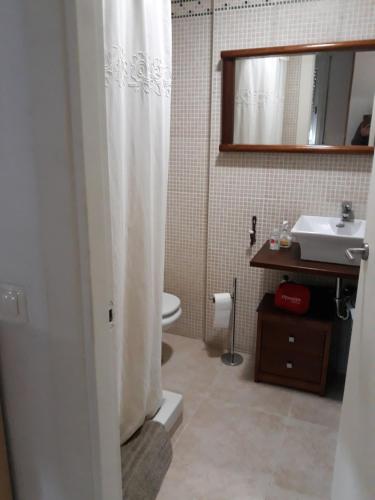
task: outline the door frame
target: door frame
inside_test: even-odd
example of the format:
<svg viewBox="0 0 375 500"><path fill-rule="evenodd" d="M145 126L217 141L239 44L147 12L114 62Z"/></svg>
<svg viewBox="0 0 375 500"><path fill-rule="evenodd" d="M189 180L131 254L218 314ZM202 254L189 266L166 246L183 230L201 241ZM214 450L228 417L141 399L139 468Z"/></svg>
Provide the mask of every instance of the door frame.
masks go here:
<svg viewBox="0 0 375 500"><path fill-rule="evenodd" d="M109 318L113 290L111 237L109 207L109 191L104 69L104 46L103 9L101 0L63 0L64 4L66 44L71 125L71 140L76 198L76 208L80 254L85 347L89 405L91 418L89 423L95 500L122 500L120 441L115 364L115 340L113 327Z"/></svg>
<svg viewBox="0 0 375 500"><path fill-rule="evenodd" d="M355 314L353 325L343 403L341 410L340 420L335 459L331 493L332 500L350 500L354 499L369 500L373 498L374 483L372 470L374 459L375 447L372 443L374 438L374 421L369 414L374 415L374 400L370 391L373 384L371 377L375 365L368 362L373 360L372 355L375 347L375 343L368 334L368 325L364 324L364 309L369 307L366 286L366 282L371 282L371 277L368 270L369 263L362 260L358 284ZM367 215L375 201L375 156L373 160L366 211ZM370 245L370 259L374 258L372 246L375 234L373 223L366 225L365 239ZM367 402L367 408L362 404ZM363 356L365 351L368 356Z"/></svg>

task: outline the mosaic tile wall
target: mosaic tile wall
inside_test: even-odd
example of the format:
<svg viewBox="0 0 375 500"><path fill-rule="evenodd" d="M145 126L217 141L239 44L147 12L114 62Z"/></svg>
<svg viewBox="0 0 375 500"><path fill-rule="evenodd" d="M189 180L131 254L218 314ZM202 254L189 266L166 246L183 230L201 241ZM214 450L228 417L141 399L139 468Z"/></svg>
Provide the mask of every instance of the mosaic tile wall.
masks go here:
<svg viewBox="0 0 375 500"><path fill-rule="evenodd" d="M204 14L211 5L211 1L172 2L173 22L173 69L171 131L171 148L168 191L168 203L166 237L165 282L165 290L180 296L182 303L183 315L173 327L173 333L194 337L202 337L205 323L206 253L208 194L209 139L210 121L211 61L212 27L212 15L192 15L189 11L195 14Z"/></svg>
<svg viewBox="0 0 375 500"><path fill-rule="evenodd" d="M166 269L166 286L182 295L186 316L175 332L194 337L201 336L213 341L225 341L225 333L212 330L212 305L208 298L211 293L230 289L233 275L239 279L237 335L237 349L254 354L256 327L256 308L263 294L274 289L280 277L280 272L249 269L250 249L248 231L252 215L258 216L258 241L252 252L256 252L268 237L271 230L285 218L293 224L301 213L337 215L342 199L352 199L357 217L365 216L368 185L371 168L371 158L363 156L285 154L219 153L221 73L219 67L220 51L227 49L355 39L375 38L375 0L333 0L225 2L214 1L212 14L194 17L186 15L173 20L174 82L172 150ZM207 72L206 65L210 55L212 41L212 72ZM202 100L212 83L211 103ZM207 261L205 257L205 230L207 230ZM193 54L198 55L198 65L190 59ZM206 291L198 295L198 282L200 293L206 279ZM198 328L206 315L206 328ZM208 225L204 218L208 201ZM185 6L188 2L178 2L178 7ZM211 119L208 128L206 112ZM204 161L209 155L208 166Z"/></svg>

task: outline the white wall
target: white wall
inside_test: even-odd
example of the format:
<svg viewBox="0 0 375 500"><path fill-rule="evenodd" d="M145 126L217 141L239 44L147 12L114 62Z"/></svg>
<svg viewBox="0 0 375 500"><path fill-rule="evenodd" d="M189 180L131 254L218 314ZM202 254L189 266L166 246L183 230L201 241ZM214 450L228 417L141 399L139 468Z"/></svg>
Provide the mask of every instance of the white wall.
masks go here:
<svg viewBox="0 0 375 500"><path fill-rule="evenodd" d="M350 145L356 131L356 130L361 122L364 114L371 114L375 91L375 52L364 52L356 54L352 85L351 98L349 111L346 144Z"/></svg>
<svg viewBox="0 0 375 500"><path fill-rule="evenodd" d="M298 110L297 129L296 144L308 144L309 138L309 132L311 124L312 110L312 102L314 78L315 61L316 55L303 55L301 58L301 73L300 90L298 102Z"/></svg>
<svg viewBox="0 0 375 500"><path fill-rule="evenodd" d="M341 145L345 144L345 136L347 125L348 109L350 101L354 57L352 52L347 51L345 52L337 52L331 55L328 90L325 122L323 144L330 145Z"/></svg>
<svg viewBox="0 0 375 500"><path fill-rule="evenodd" d="M2 70L0 85L0 281L18 284L26 288L30 318L29 323L23 327L0 322L0 373L3 403L11 455L11 465L17 500L90 500L94 499L90 442L85 352L81 308L80 269L73 173L69 137L68 100L62 2L55 0L37 0L33 2L18 0L2 0L0 8L0 58Z"/></svg>

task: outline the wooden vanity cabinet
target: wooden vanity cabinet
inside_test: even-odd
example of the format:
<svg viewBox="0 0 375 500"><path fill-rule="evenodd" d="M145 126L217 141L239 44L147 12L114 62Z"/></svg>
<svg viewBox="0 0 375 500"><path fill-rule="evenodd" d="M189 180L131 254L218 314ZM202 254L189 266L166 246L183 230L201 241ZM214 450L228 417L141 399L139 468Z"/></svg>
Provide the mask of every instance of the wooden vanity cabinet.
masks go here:
<svg viewBox="0 0 375 500"><path fill-rule="evenodd" d="M324 395L326 383L331 339L333 324L332 318L325 318L313 313L302 316L298 316L276 308L273 294L266 294L257 309L258 317L255 376L255 381L280 385L308 391Z"/></svg>

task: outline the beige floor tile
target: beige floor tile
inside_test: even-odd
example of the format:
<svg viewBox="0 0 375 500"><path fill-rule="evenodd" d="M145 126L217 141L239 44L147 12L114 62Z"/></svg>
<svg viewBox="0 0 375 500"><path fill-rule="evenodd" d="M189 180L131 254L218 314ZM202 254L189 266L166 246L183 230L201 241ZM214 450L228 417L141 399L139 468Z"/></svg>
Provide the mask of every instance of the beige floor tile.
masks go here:
<svg viewBox="0 0 375 500"><path fill-rule="evenodd" d="M336 444L336 432L325 427L289 418L287 422L287 428L283 438L282 444L278 452L277 460L274 473L274 482L277 487L293 491L302 495L308 495L320 498L328 498L330 493Z"/></svg>
<svg viewBox="0 0 375 500"><path fill-rule="evenodd" d="M175 454L176 462L185 465L199 459L218 466L226 466L237 471L237 465L249 475L265 472L270 472L270 466L276 449L280 444L285 426L283 418L245 408L240 405L225 403L212 399L208 399L202 403L196 414L192 418L186 430L181 437L178 443Z"/></svg>
<svg viewBox="0 0 375 500"><path fill-rule="evenodd" d="M333 401L299 392L265 384L253 383L253 370L248 356L244 355L244 363L238 367L229 367L222 364L217 352L207 351L202 341L164 333L164 361L162 372L164 388L182 393L184 397L184 420L173 438L174 458L157 500L328 500L334 459L340 404Z"/></svg>
<svg viewBox="0 0 375 500"><path fill-rule="evenodd" d="M247 358L244 364L237 367L229 367L224 365L218 366L218 372L211 388L210 395L218 400L230 402L247 406L252 409L259 410L278 415L288 416L293 396L293 391L283 388L261 383L255 383L253 380L253 370Z"/></svg>
<svg viewBox="0 0 375 500"><path fill-rule="evenodd" d="M169 333L164 332L163 335L163 342L167 344L173 348L174 349L176 349L182 346L186 346L186 349L189 344L191 339L181 336Z"/></svg>
<svg viewBox="0 0 375 500"><path fill-rule="evenodd" d="M216 375L219 364L219 359L208 357L202 341L198 340L186 339L188 344L183 344L178 348L175 349L169 359L162 365L162 372L163 388L170 390L185 393L189 391L193 391L197 394L206 394ZM164 352L167 350L166 345L171 345L165 340L163 347Z"/></svg>
<svg viewBox="0 0 375 500"><path fill-rule="evenodd" d="M244 473L225 468L218 469L210 464L205 464L202 467L202 462L197 462L182 468L174 467L169 470L157 499L160 500L266 500L266 491L269 486L272 476L268 475L260 475L255 479L248 477Z"/></svg>
<svg viewBox="0 0 375 500"><path fill-rule="evenodd" d="M180 392L184 394L190 391L194 391L196 395L205 394L207 393L216 375L217 365L208 362L204 364L196 357L187 354L174 362L163 367L162 374L162 378L163 388L168 390Z"/></svg>
<svg viewBox="0 0 375 500"><path fill-rule="evenodd" d="M193 415L194 415L204 400L207 399L207 394L198 393L193 390L189 390L184 392L183 393L183 416L182 420L180 424L177 428L172 438L172 443L174 446L177 442L180 436L185 429Z"/></svg>
<svg viewBox="0 0 375 500"><path fill-rule="evenodd" d="M209 386L215 378L218 361L212 358L208 358L202 341L164 333L163 336L163 344L162 348L164 360L162 367L162 376L163 388L169 390L177 392L183 395L183 418L181 424L176 430L172 438L172 443L175 445L190 419L195 413L203 401L207 398Z"/></svg>
<svg viewBox="0 0 375 500"><path fill-rule="evenodd" d="M333 430L338 430L341 410L341 403L327 398L323 398L319 396L300 392L295 392L291 403L290 414L293 418L325 426Z"/></svg>
<svg viewBox="0 0 375 500"><path fill-rule="evenodd" d="M284 489L279 487L275 485L271 485L266 495L266 500L330 500L329 497L320 497L302 494L294 491Z"/></svg>
<svg viewBox="0 0 375 500"><path fill-rule="evenodd" d="M273 457L281 442L285 427L283 417L245 409L239 405L209 399L204 401L179 438L174 449L174 458L170 470L165 478L161 498L169 498L174 487L178 488L178 495L174 498L186 498L189 491L192 499L245 499L264 500L267 488L272 478Z"/></svg>
<svg viewBox="0 0 375 500"><path fill-rule="evenodd" d="M183 393L183 406L184 420L187 421L194 415L202 403L209 396L205 393L198 393L191 388Z"/></svg>

